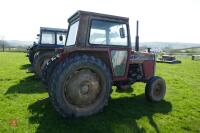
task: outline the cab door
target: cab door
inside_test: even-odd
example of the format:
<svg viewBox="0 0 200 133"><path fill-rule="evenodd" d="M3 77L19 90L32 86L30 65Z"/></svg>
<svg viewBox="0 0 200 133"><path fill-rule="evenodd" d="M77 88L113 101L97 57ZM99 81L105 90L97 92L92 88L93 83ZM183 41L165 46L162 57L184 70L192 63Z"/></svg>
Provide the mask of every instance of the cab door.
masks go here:
<svg viewBox="0 0 200 133"><path fill-rule="evenodd" d="M125 49L117 49L119 50L115 49L111 49L111 52L110 52L112 64L113 70L113 77L121 77L125 76L126 72L126 68L128 56L128 51Z"/></svg>
<svg viewBox="0 0 200 133"><path fill-rule="evenodd" d="M127 78L127 68L129 53L129 38L128 33L127 22L121 22L110 20L97 20L97 19L91 21L91 25L90 36L89 41L90 45L103 48L107 48L109 53L109 57L107 58L110 58L113 75L113 79L126 78Z"/></svg>
<svg viewBox="0 0 200 133"><path fill-rule="evenodd" d="M127 51L129 50L128 47L127 25L122 23L121 23L112 24L114 25L109 28L109 33L108 39L109 37L110 53L112 63L113 73L113 77L114 79L121 78L127 78L126 73L128 61L129 52Z"/></svg>

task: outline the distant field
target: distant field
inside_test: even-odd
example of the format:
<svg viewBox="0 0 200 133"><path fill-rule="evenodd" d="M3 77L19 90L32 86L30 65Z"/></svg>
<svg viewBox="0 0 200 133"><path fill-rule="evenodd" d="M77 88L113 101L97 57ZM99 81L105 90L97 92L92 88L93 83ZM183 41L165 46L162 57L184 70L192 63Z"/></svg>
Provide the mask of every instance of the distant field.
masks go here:
<svg viewBox="0 0 200 133"><path fill-rule="evenodd" d="M190 48L178 49L173 49L169 50L169 53L177 55L200 55L200 47L192 47L194 48Z"/></svg>
<svg viewBox="0 0 200 133"><path fill-rule="evenodd" d="M4 51L7 52L25 52L26 50L26 48L5 48ZM0 48L0 52L3 52L3 48Z"/></svg>
<svg viewBox="0 0 200 133"><path fill-rule="evenodd" d="M186 49L181 49L180 52L184 52L182 53L187 52L200 53L200 48L190 48Z"/></svg>
<svg viewBox="0 0 200 133"><path fill-rule="evenodd" d="M200 61L192 61L191 58L181 58L182 64L177 64L173 65L169 64L157 64L157 75L161 76L166 80L167 86L167 93L165 98L166 99L159 103L151 103L146 100L144 96L144 83L137 83L133 85L134 91L130 93L119 93L115 91L116 87L113 87L112 99L109 101L109 105L105 107L104 111L93 116L80 118L64 119L55 111L50 102L44 85L31 73L27 73L27 68L30 67L28 60L25 56L25 53L18 53L0 52L0 133L7 133L14 132L21 133L28 132L47 133L53 132L60 133L118 133L147 132L168 133L175 132L179 133L188 132L193 132L200 133Z"/></svg>

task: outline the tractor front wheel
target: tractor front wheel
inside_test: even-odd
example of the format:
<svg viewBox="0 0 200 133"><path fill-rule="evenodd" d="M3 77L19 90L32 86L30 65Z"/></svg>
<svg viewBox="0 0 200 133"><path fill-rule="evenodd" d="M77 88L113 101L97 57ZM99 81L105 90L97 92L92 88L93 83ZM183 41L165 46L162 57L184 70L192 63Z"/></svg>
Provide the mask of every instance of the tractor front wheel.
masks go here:
<svg viewBox="0 0 200 133"><path fill-rule="evenodd" d="M160 77L156 76L152 77L147 83L145 89L145 94L147 99L151 101L159 102L160 101L164 98L166 91L166 87L165 80Z"/></svg>

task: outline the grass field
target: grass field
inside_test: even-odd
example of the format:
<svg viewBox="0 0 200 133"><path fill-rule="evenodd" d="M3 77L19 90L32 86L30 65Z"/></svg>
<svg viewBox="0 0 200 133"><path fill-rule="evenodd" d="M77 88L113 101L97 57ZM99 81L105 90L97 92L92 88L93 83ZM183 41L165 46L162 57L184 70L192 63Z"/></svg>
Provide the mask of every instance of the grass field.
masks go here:
<svg viewBox="0 0 200 133"><path fill-rule="evenodd" d="M166 133L175 132L179 133L188 132L200 132L200 61L192 61L190 58L182 59L182 64L177 64L173 65L169 64L157 64L157 75L161 76L166 80L167 86L167 93L165 99L159 103L151 103L146 100L144 94L144 89L145 85L141 83L137 83L133 85L134 91L130 93L119 93L115 91L115 87L113 87L112 99L109 101L109 105L105 107L104 111L93 116L88 117L64 119L55 111L50 102L44 85L35 77L33 73L27 73L27 69L30 65L24 53L4 53L0 52L0 133L11 133L15 132L22 133L27 132L48 133L52 132L63 133L120 133L143 132L157 132Z"/></svg>

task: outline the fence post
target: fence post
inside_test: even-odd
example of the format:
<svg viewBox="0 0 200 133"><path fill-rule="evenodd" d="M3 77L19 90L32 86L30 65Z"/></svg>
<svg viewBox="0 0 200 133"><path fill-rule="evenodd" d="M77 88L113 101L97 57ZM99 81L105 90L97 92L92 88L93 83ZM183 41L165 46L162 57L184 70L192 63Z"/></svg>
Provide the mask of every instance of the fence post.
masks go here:
<svg viewBox="0 0 200 133"><path fill-rule="evenodd" d="M3 46L2 44L3 48L3 53L4 51L4 47L5 49L4 42L3 40Z"/></svg>

